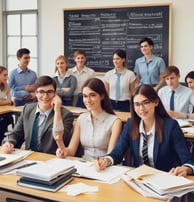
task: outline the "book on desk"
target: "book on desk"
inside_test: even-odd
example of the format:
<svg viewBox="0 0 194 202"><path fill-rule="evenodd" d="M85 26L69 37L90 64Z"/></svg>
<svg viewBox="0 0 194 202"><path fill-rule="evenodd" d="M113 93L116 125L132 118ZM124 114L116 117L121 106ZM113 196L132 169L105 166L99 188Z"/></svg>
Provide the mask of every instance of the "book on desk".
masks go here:
<svg viewBox="0 0 194 202"><path fill-rule="evenodd" d="M62 159L57 158L53 158L53 159L35 164L29 167L23 168L16 171L16 175L21 176L20 178L17 182L18 185L44 190L55 192L57 191L66 184L70 181L72 180L72 174L76 172L76 170L72 163L67 162Z"/></svg>
<svg viewBox="0 0 194 202"><path fill-rule="evenodd" d="M170 172L166 172L144 165L141 166L132 170L128 172L124 175L122 176L122 180L128 184L128 185L141 194L146 197L155 198L163 200L168 200L173 198L174 197L180 197L190 192L194 191L194 181L185 178L180 176L176 176L169 173Z"/></svg>

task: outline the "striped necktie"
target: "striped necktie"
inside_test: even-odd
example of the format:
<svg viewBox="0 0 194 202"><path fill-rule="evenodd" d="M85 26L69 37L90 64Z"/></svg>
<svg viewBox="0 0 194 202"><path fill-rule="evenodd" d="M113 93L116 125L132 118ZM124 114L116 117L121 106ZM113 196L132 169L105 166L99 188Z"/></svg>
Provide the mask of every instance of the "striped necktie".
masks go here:
<svg viewBox="0 0 194 202"><path fill-rule="evenodd" d="M32 129L32 134L31 138L30 149L34 151L38 151L37 147L38 141L38 118L40 114L40 112L37 112L35 115L35 116Z"/></svg>
<svg viewBox="0 0 194 202"><path fill-rule="evenodd" d="M142 156L144 164L149 165L148 152L148 135L144 134L142 134L143 136L143 141Z"/></svg>

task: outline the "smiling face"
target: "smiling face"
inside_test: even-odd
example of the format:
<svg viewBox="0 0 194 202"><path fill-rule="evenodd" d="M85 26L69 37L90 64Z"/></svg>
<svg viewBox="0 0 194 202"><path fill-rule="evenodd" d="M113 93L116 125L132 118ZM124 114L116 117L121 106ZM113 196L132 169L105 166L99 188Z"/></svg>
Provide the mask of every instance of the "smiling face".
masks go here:
<svg viewBox="0 0 194 202"><path fill-rule="evenodd" d="M79 54L75 57L74 58L75 63L76 61L76 66L79 68L83 68L85 64L86 60L86 59L85 55L81 54Z"/></svg>
<svg viewBox="0 0 194 202"><path fill-rule="evenodd" d="M142 42L140 45L140 49L143 55L150 55L152 52L153 46L148 44L148 42L146 41Z"/></svg>
<svg viewBox="0 0 194 202"><path fill-rule="evenodd" d="M134 104L134 109L136 113L142 120L147 122L149 121L153 121L155 116L155 108L158 104L158 103L156 100L155 102L151 101L146 97L141 94L137 94L134 98L133 102Z"/></svg>
<svg viewBox="0 0 194 202"><path fill-rule="evenodd" d="M92 90L88 87L84 87L83 90L83 101L87 109L87 110L92 111L96 110L100 110L102 109L101 104L101 102L103 98L103 96L102 96L96 92Z"/></svg>
<svg viewBox="0 0 194 202"><path fill-rule="evenodd" d="M35 92L38 102L39 106L42 111L45 111L51 108L52 107L51 104L53 99L56 94L55 90L53 86L54 85L45 85L47 86L38 87L36 91Z"/></svg>
<svg viewBox="0 0 194 202"><path fill-rule="evenodd" d="M188 77L186 80L188 87L192 89L194 92L194 79Z"/></svg>
<svg viewBox="0 0 194 202"><path fill-rule="evenodd" d="M5 83L7 82L8 76L8 71L7 70L3 70L0 74L0 82Z"/></svg>
<svg viewBox="0 0 194 202"><path fill-rule="evenodd" d="M56 62L56 67L60 75L62 74L63 75L67 70L67 63L64 59L60 58L62 59L58 59Z"/></svg>
<svg viewBox="0 0 194 202"><path fill-rule="evenodd" d="M125 62L125 58L122 58L120 57L116 54L114 54L113 57L113 63L116 69L121 68L123 68Z"/></svg>

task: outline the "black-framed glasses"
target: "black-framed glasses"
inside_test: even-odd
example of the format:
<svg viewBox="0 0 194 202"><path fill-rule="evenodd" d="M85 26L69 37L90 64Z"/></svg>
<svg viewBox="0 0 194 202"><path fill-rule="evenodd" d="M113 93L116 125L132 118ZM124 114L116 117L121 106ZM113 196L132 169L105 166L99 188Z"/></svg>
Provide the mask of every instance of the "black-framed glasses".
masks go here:
<svg viewBox="0 0 194 202"><path fill-rule="evenodd" d="M134 102L134 106L135 108L139 108L140 106L145 107L146 107L152 102L149 100L145 100L141 102Z"/></svg>
<svg viewBox="0 0 194 202"><path fill-rule="evenodd" d="M42 90L37 90L36 92L40 95L42 96L47 95L51 97L52 96L54 96L55 92L55 90L50 90L46 91Z"/></svg>

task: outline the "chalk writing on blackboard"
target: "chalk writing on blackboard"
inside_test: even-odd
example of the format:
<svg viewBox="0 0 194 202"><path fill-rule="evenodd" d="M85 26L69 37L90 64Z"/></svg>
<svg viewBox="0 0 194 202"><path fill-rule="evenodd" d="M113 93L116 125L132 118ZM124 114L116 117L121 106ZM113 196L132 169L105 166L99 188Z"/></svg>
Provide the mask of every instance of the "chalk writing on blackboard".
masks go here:
<svg viewBox="0 0 194 202"><path fill-rule="evenodd" d="M163 5L155 6L112 8L103 8L95 9L97 8L78 10L64 10L64 52L66 56L68 56L70 68L75 65L73 58L74 51L78 49L83 49L87 55L87 61L86 65L96 70L105 72L113 67L112 60L112 54L117 48L127 50L127 68L132 69L133 71L135 61L138 57L142 56L138 44L140 39L144 37L150 37L154 42L154 54L163 58L167 65L169 62L169 47L170 39L169 35L170 25L170 5Z"/></svg>

